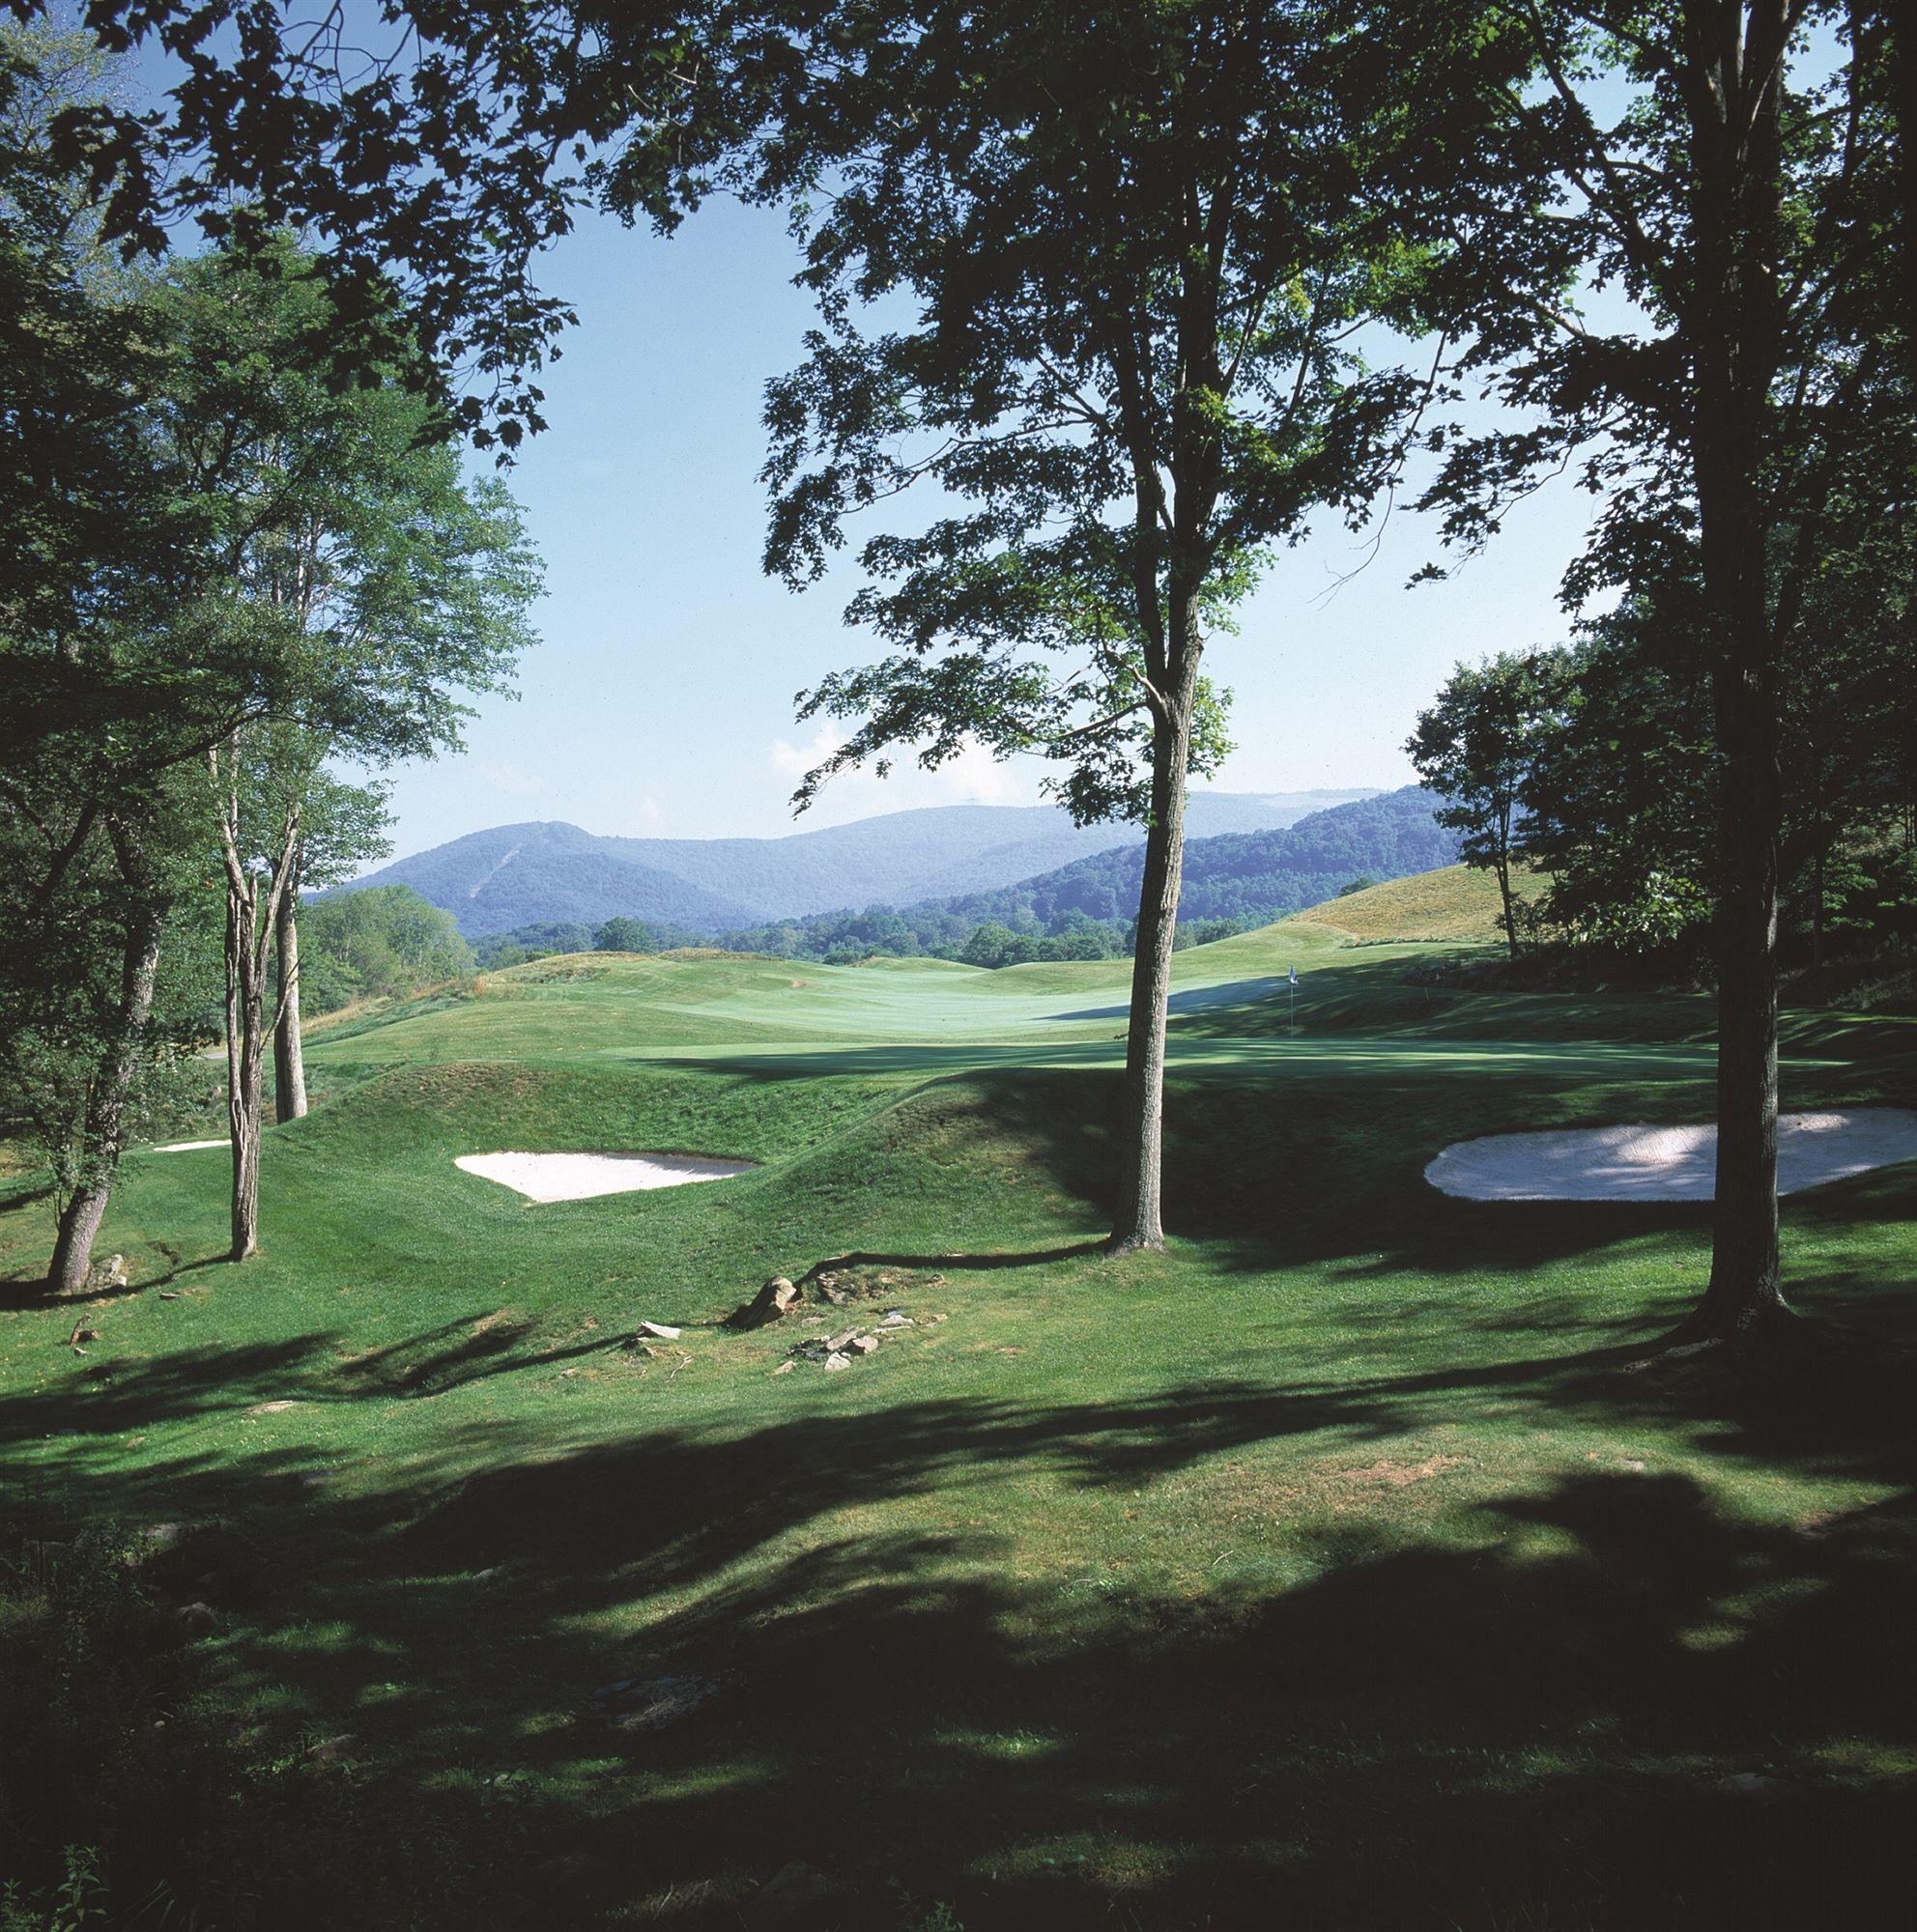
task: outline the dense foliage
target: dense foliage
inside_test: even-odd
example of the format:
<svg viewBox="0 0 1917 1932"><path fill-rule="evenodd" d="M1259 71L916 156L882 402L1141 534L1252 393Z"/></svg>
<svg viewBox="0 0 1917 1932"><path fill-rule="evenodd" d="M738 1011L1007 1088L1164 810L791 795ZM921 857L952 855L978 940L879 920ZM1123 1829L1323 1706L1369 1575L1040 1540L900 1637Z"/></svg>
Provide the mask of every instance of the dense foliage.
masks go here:
<svg viewBox="0 0 1917 1932"><path fill-rule="evenodd" d="M382 849L383 798L328 771L342 756L376 767L457 742L465 694L499 688L530 635L525 616L539 581L513 504L498 482L470 479L430 404L373 366L362 383L337 384L331 348L344 323L316 262L279 232L154 268L120 263L106 243L90 161L72 143L73 123L111 111L118 78L85 37L0 28L0 327L12 347L0 397L0 467L23 500L7 524L0 589L0 1116L29 1122L62 1196L50 1280L59 1293L81 1291L120 1153L150 1123L174 1065L221 1032L227 1040L235 1259L254 1246L265 1058L275 1032L291 1048L281 1074L298 1085L297 882L336 877ZM199 966L213 958L224 988L210 1001Z"/></svg>
<svg viewBox="0 0 1917 1932"><path fill-rule="evenodd" d="M407 999L472 972L475 956L449 915L403 886L369 889L313 900L302 909L300 923L301 975L307 1015L325 1014L363 999Z"/></svg>
<svg viewBox="0 0 1917 1932"><path fill-rule="evenodd" d="M1189 918L1267 921L1332 897L1360 874L1386 880L1452 864L1458 856L1457 839L1435 817L1438 801L1417 786L1312 814L1287 830L1195 840L1187 847L1183 910ZM1052 928L1055 922L1073 914L1103 921L1122 920L1135 904L1142 865L1142 849L1135 844L1094 855L1057 872L998 894L945 902L952 910Z"/></svg>
<svg viewBox="0 0 1917 1932"><path fill-rule="evenodd" d="M1536 741L1550 728L1566 676L1566 662L1558 652L1501 653L1478 666L1458 665L1431 707L1422 713L1406 749L1421 777L1446 799L1439 821L1460 836L1460 856L1469 864L1490 869L1499 881L1502 923L1513 958L1520 951L1527 917L1513 889L1513 870L1524 827L1527 789L1533 781Z"/></svg>
<svg viewBox="0 0 1917 1932"><path fill-rule="evenodd" d="M1462 752L1495 748L1475 768L1508 814L1508 861L1531 865L1542 878L1524 914L1540 940L1580 949L1596 974L1622 963L1682 982L1715 976L1713 825L1722 770L1711 750L1709 687L1700 659L1660 603L1645 597L1588 624L1563 651L1461 667L1421 720L1416 743ZM1826 968L1906 951L1917 937L1917 796L1910 760L1909 694L1917 677L1917 635L1907 621L1908 590L1891 579L1874 585L1875 623L1859 622L1837 557L1828 582L1817 592L1836 605L1806 635L1782 682L1780 942L1786 969L1804 976L1798 990L1817 998ZM1466 862L1497 869L1501 841L1491 835L1466 842ZM1577 968L1557 955L1538 964L1546 975Z"/></svg>

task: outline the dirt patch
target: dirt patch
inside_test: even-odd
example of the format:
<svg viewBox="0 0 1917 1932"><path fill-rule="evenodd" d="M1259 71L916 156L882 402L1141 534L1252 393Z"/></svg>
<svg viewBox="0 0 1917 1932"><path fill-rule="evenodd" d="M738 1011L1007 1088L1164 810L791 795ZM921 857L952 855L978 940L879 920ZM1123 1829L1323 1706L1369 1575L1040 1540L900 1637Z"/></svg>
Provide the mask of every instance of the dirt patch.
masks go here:
<svg viewBox="0 0 1917 1932"><path fill-rule="evenodd" d="M1339 1471L1348 1480L1393 1487L1403 1487L1428 1480L1463 1463L1466 1459L1438 1453L1418 1463L1398 1463L1383 1460L1365 1468Z"/></svg>

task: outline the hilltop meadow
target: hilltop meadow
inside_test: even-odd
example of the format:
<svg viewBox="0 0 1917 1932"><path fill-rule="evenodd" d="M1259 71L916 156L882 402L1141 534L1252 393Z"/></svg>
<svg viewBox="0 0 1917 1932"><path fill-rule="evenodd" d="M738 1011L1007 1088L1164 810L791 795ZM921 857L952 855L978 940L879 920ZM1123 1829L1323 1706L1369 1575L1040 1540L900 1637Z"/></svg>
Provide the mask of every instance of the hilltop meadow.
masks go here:
<svg viewBox="0 0 1917 1932"><path fill-rule="evenodd" d="M1797 1306L1861 1339L1786 1406L1644 1355L1693 1301L1709 1255L1702 1208L1458 1202L1421 1179L1446 1143L1507 1128L1709 1115L1710 1006L1679 996L1477 992L1417 980L1494 943L1484 882L1456 870L1393 884L1176 959L1164 1254L1102 1256L1124 1025L1123 968L1104 962L984 970L926 959L832 968L709 954L546 958L445 996L310 1026L311 1114L266 1133L261 1254L226 1264L224 1150L130 1154L100 1244L124 1256L128 1285L51 1307L38 1298L53 1209L33 1173L12 1176L0 1218L0 1394L11 1570L0 1668L0 1819L49 1885L71 1858L101 1924L150 1925L1071 1927L1856 1927L1907 1923L1917 1525L1903 1378L1916 1244L1912 1169L1891 1167L1785 1203L1787 1275ZM759 1164L712 1184L537 1206L452 1162L490 1150L685 1151ZM1786 1104L1917 1099L1913 1022L1798 1011L1787 1021ZM717 1325L776 1273L807 1293L784 1321L747 1332ZM833 1373L815 1345L856 1325L879 1346Z"/></svg>

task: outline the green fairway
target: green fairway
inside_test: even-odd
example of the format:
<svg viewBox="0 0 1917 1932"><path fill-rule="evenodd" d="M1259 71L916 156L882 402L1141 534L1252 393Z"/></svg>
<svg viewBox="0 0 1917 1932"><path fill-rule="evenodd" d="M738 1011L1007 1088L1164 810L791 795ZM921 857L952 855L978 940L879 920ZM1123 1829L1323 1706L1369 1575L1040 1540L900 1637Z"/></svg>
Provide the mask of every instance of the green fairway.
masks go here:
<svg viewBox="0 0 1917 1932"><path fill-rule="evenodd" d="M222 1926L725 1925L787 1861L806 1860L839 1888L817 1923L851 1927L1838 1928L1908 1922L1917 1533L1904 1406L1866 1375L1841 1405L1769 1410L1631 1363L1702 1287L1709 1242L1696 1208L1472 1205L1426 1187L1421 1169L1448 1141L1500 1129L1709 1116L1709 1005L1634 996L1481 995L1406 980L1442 944L1366 941L1309 918L1178 955L1166 1160L1168 1253L1104 1260L1127 969L580 955L487 976L475 992L313 1030L317 1108L266 1139L263 1256L224 1264L225 1152L132 1155L100 1244L127 1257L134 1293L48 1308L29 1289L50 1242L51 1203L16 1174L0 1218L0 1406L13 1543L182 1525L144 1567L161 1605L211 1605L192 1641L99 1669L53 1654L47 1593L18 1592L3 1722L116 1741L112 1771L83 1802L59 1769L8 1827L27 1845L71 1800L122 1853L117 1911L159 1886ZM1917 1168L1905 1165L1788 1201L1786 1259L1797 1305L1903 1348L1917 1265ZM761 1163L712 1184L541 1206L453 1167L458 1153L671 1151ZM1792 1016L1785 1104L1917 1100L1917 1022ZM767 1278L844 1255L870 1297L743 1335L714 1325ZM899 1309L912 1319L846 1371L781 1367L792 1344ZM693 1688L670 1722L617 1728L595 1690L671 1676ZM622 1348L643 1320L683 1336Z"/></svg>

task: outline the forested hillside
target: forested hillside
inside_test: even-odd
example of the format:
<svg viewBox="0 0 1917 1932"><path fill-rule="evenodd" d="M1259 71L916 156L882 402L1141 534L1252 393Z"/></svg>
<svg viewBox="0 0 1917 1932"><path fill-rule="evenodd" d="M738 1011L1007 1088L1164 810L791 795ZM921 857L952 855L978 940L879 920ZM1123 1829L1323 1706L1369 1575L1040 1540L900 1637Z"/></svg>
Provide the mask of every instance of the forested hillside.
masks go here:
<svg viewBox="0 0 1917 1932"><path fill-rule="evenodd" d="M1089 855L1052 872L996 890L930 899L896 909L884 904L726 929L716 937L727 950L825 959L885 954L935 954L993 966L1039 958L1108 958L1129 951L1138 894L1142 849L1136 842ZM1187 846L1180 945L1199 943L1320 903L1358 884L1391 879L1451 864L1457 857L1457 837L1436 824L1432 793L1408 787L1314 812L1287 829L1195 839ZM591 923L558 920L490 929L478 951L482 966L591 946L649 952L701 942L711 931L663 916Z"/></svg>
<svg viewBox="0 0 1917 1932"><path fill-rule="evenodd" d="M578 921L592 924L617 914L655 919L707 932L754 917L753 909L672 874L610 855L593 836L564 823L534 823L490 828L386 867L345 891L402 885L451 913L469 939L505 932L538 922Z"/></svg>
<svg viewBox="0 0 1917 1932"><path fill-rule="evenodd" d="M1416 786L1315 813L1287 829L1196 839L1187 846L1182 919L1273 919L1331 897L1356 878L1389 879L1451 864L1457 859L1457 837L1436 824L1432 794ZM1134 845L1092 855L1053 873L1003 891L948 902L951 910L1018 925L1032 920L1047 927L1073 912L1098 920L1124 920L1136 914L1143 851Z"/></svg>
<svg viewBox="0 0 1917 1932"><path fill-rule="evenodd" d="M1128 951L1139 890L1143 847L1134 844L1096 853L1047 874L998 890L930 900L897 910L876 907L730 931L722 943L733 950L826 958L871 953L937 953L993 966L1035 957L1096 958ZM1201 940L1272 920L1331 898L1354 883L1391 879L1451 864L1457 857L1457 836L1436 824L1433 794L1417 786L1315 812L1288 829L1194 839L1186 848L1181 941Z"/></svg>
<svg viewBox="0 0 1917 1932"><path fill-rule="evenodd" d="M454 915L463 932L472 940L555 923L578 923L589 928L620 916L712 936L729 929L879 904L898 906L1014 885L1117 847L1139 847L1139 829L1122 821L1078 827L1058 808L960 805L894 812L773 838L670 839L601 837L561 822L492 827L386 866L352 888L405 885ZM1272 794L1197 792L1189 807L1189 836L1275 832L1331 806L1375 794L1349 789Z"/></svg>

